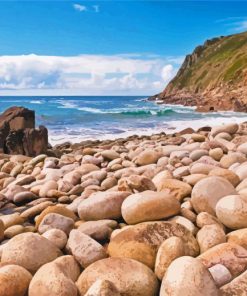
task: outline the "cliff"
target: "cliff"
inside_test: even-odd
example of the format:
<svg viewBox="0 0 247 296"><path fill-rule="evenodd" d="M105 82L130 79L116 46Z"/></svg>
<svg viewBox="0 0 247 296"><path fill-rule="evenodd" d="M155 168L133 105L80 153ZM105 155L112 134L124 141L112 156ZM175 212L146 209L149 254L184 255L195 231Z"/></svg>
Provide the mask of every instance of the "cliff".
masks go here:
<svg viewBox="0 0 247 296"><path fill-rule="evenodd" d="M182 65L174 79L169 83L162 93L152 98L157 97L165 103L170 103L197 106L199 111L228 110L243 111L247 112L247 32L244 33L211 39L206 41L203 45L196 47L192 54L187 55Z"/></svg>

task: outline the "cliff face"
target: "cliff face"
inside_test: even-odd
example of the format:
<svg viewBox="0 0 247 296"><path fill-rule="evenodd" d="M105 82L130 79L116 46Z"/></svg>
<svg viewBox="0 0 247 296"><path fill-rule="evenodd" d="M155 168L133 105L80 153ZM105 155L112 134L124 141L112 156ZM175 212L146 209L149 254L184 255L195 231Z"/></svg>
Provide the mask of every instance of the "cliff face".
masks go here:
<svg viewBox="0 0 247 296"><path fill-rule="evenodd" d="M158 95L158 98L166 103L170 103L197 106L199 110L203 111L218 110L224 110L247 111L247 32L243 33L224 37L215 38L207 41L202 46L198 46L192 54L186 56L185 60L174 79L169 83L163 92Z"/></svg>

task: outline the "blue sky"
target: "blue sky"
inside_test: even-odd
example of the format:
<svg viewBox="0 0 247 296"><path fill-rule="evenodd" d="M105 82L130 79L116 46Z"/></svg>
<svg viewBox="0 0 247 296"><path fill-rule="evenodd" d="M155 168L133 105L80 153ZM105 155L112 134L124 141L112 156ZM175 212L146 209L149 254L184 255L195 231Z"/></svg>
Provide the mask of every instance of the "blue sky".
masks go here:
<svg viewBox="0 0 247 296"><path fill-rule="evenodd" d="M213 37L241 32L247 30L247 2L227 1L125 1L0 1L0 94L97 94L150 94L161 91L176 72L183 60L184 56L192 51L194 47Z"/></svg>

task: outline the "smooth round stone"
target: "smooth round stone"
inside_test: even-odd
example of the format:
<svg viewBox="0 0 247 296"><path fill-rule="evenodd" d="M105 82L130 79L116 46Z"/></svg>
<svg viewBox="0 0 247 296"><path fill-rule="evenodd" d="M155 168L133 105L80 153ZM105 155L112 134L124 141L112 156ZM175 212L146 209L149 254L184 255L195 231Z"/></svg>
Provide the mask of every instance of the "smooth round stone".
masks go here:
<svg viewBox="0 0 247 296"><path fill-rule="evenodd" d="M179 213L180 211L180 204L178 200L170 194L166 192L156 192L148 190L140 193L129 195L124 201L121 208L123 219L129 224L136 224L140 222L149 221L153 221L170 217Z"/></svg>
<svg viewBox="0 0 247 296"><path fill-rule="evenodd" d="M21 225L14 225L12 226L11 226L4 231L4 235L5 237L10 239L11 238L21 233L25 232L25 227Z"/></svg>
<svg viewBox="0 0 247 296"><path fill-rule="evenodd" d="M195 235L197 231L197 228L195 226L191 221L184 217L180 216L175 216L171 218L170 217L169 221L172 221L184 226L186 228L193 234Z"/></svg>
<svg viewBox="0 0 247 296"><path fill-rule="evenodd" d="M71 256L62 256L53 261L42 266L35 274L30 284L29 289L29 296L78 296L78 291L75 282L78 277L80 273L80 269L78 264L75 259Z"/></svg>
<svg viewBox="0 0 247 296"><path fill-rule="evenodd" d="M44 217L39 225L38 230L41 234L51 229L59 229L63 231L68 235L73 228L74 226L74 220L72 219L56 213L49 213Z"/></svg>
<svg viewBox="0 0 247 296"><path fill-rule="evenodd" d="M242 197L239 195L228 195L219 200L216 206L216 214L219 220L226 226L231 229L238 229L247 227L247 200Z"/></svg>
<svg viewBox="0 0 247 296"><path fill-rule="evenodd" d="M155 273L159 280L162 280L163 277L167 270L167 269L173 260L179 257L186 255L185 252L184 244L182 239L178 237L171 237L167 239L166 239L160 246L157 253L155 264Z"/></svg>
<svg viewBox="0 0 247 296"><path fill-rule="evenodd" d="M153 150L149 150L147 149L139 154L134 161L137 165L142 166L146 165L151 164L157 163L158 159L159 159L160 155L159 153Z"/></svg>
<svg viewBox="0 0 247 296"><path fill-rule="evenodd" d="M220 161L220 160L222 157L224 153L222 149L220 148L213 148L215 149L210 149L209 152L209 156L213 158L214 160L219 161Z"/></svg>
<svg viewBox="0 0 247 296"><path fill-rule="evenodd" d="M64 248L67 242L67 236L65 232L59 229L50 229L43 233L42 236L44 237L54 244L57 248L62 249Z"/></svg>
<svg viewBox="0 0 247 296"><path fill-rule="evenodd" d="M223 168L228 168L235 163L242 163L246 161L247 160L245 156L242 153L238 152L232 152L232 153L225 155L221 158L220 163Z"/></svg>
<svg viewBox="0 0 247 296"><path fill-rule="evenodd" d="M192 174L203 174L208 175L210 171L214 169L215 167L216 169L216 166L211 164L202 163L196 162L198 163L194 163L191 165L190 172Z"/></svg>
<svg viewBox="0 0 247 296"><path fill-rule="evenodd" d="M198 182L204 178L208 177L207 176L206 174L193 174L183 177L183 181L187 183L192 186L193 186Z"/></svg>
<svg viewBox="0 0 247 296"><path fill-rule="evenodd" d="M15 193L14 200L13 198L14 203L19 203L24 201L28 201L32 200L37 199L37 197L34 193L27 191L25 192L20 192L16 194Z"/></svg>
<svg viewBox="0 0 247 296"><path fill-rule="evenodd" d="M4 226L5 230L6 229L11 226L16 225L22 224L24 223L24 219L22 217L21 218L19 213L15 213L11 214L5 215L0 216L0 220L3 222Z"/></svg>
<svg viewBox="0 0 247 296"><path fill-rule="evenodd" d="M227 124L220 126L213 127L210 133L213 137L214 137L220 133L227 133L231 135L237 132L238 128L239 128L238 124L234 123L230 123L232 124Z"/></svg>
<svg viewBox="0 0 247 296"><path fill-rule="evenodd" d="M217 264L208 269L214 280L218 288L228 283L232 280L232 276L230 272L224 265L220 264Z"/></svg>
<svg viewBox="0 0 247 296"><path fill-rule="evenodd" d="M198 214L196 220L196 225L200 228L204 227L206 225L215 225L219 226L224 230L225 228L223 224L214 216L206 212L202 212Z"/></svg>
<svg viewBox="0 0 247 296"><path fill-rule="evenodd" d="M219 291L215 284L215 283L208 270L204 266L197 258L193 258L188 256L184 256L174 260L169 266L165 275L163 278L161 287L160 292L160 296L198 296L220 296Z"/></svg>
<svg viewBox="0 0 247 296"><path fill-rule="evenodd" d="M204 265L208 268L209 268L217 264L221 264L223 265L229 270L233 277L235 277L242 273L242 272L246 270L247 266L247 250L240 246L236 244L232 243L222 243L211 248L206 251L199 256L197 258L201 260Z"/></svg>
<svg viewBox="0 0 247 296"><path fill-rule="evenodd" d="M173 177L173 176L170 171L166 170L163 170L165 171L162 171L155 175L152 180L158 191L162 188L163 182L167 179L172 179Z"/></svg>
<svg viewBox="0 0 247 296"><path fill-rule="evenodd" d="M166 179L165 181L164 179L161 185L158 189L158 191L161 191L167 189L180 201L185 197L190 195L192 190L191 186L188 184L184 182L174 179Z"/></svg>
<svg viewBox="0 0 247 296"><path fill-rule="evenodd" d="M111 191L107 191L105 192L98 192L93 194L88 198L84 200L79 204L78 208L78 212L79 216L82 220L89 221L105 219L117 219L121 217L121 206L126 197L130 194L129 192Z"/></svg>
<svg viewBox="0 0 247 296"><path fill-rule="evenodd" d="M234 194L236 193L235 189L231 183L227 180L221 177L215 176L211 176L206 178L205 178L198 182L193 188L191 196L191 200L193 207L197 213L203 212L207 212L215 216L215 208L218 201L223 197L227 195Z"/></svg>
<svg viewBox="0 0 247 296"><path fill-rule="evenodd" d="M199 159L203 156L208 155L208 151L203 149L199 149L199 150L192 151L189 156L193 161L195 161Z"/></svg>
<svg viewBox="0 0 247 296"><path fill-rule="evenodd" d="M223 230L220 226L213 224L211 225L206 225L198 231L196 238L200 247L200 253L202 253L206 251L216 245L226 242L226 236Z"/></svg>
<svg viewBox="0 0 247 296"><path fill-rule="evenodd" d="M36 272L42 265L55 259L61 255L61 251L53 244L48 240L38 234L33 233L29 232L28 233L24 233L17 235L8 241L8 247L3 249L1 261L3 263L10 263L22 266L32 273Z"/></svg>
<svg viewBox="0 0 247 296"><path fill-rule="evenodd" d="M28 287L30 282L32 278L32 275L24 268L20 266L12 264L8 264L10 265L6 265L0 266L0 296L23 296L27 295Z"/></svg>
<svg viewBox="0 0 247 296"><path fill-rule="evenodd" d="M247 270L240 275L231 281L227 284L220 288L221 296L244 296L246 295L247 287Z"/></svg>
<svg viewBox="0 0 247 296"><path fill-rule="evenodd" d="M247 154L247 143L244 143L242 144L237 147L237 151L238 151L245 154L246 156Z"/></svg>
<svg viewBox="0 0 247 296"><path fill-rule="evenodd" d="M156 189L156 188L153 182L148 178L144 176L134 175L129 176L131 177L125 177L121 178L118 182L118 190L121 191L128 191L132 193L136 192L137 191L141 192L146 190L150 190L155 191Z"/></svg>
<svg viewBox="0 0 247 296"><path fill-rule="evenodd" d="M244 163L240 165L235 169L235 173L237 174L241 181L247 178L247 163Z"/></svg>
<svg viewBox="0 0 247 296"><path fill-rule="evenodd" d="M247 249L247 228L243 228L243 229L236 230L228 233L227 236L227 242L231 243L235 243Z"/></svg>
<svg viewBox="0 0 247 296"><path fill-rule="evenodd" d="M46 197L47 194L49 190L53 189L57 189L58 187L58 185L56 181L51 180L49 181L48 181L44 184L41 186L39 193L39 196L42 197Z"/></svg>
<svg viewBox="0 0 247 296"><path fill-rule="evenodd" d="M83 271L76 282L80 295L85 295L91 286L98 280L106 280L112 282L116 287L120 294L120 295L131 296L152 296L158 294L158 282L152 270L143 264L137 261L127 258L109 258L100 260L92 264Z"/></svg>
<svg viewBox="0 0 247 296"><path fill-rule="evenodd" d="M159 247L165 240L172 236L180 237L183 240L186 253L192 256L198 255L199 251L199 247L197 242L192 233L183 226L174 222L161 221L159 222L146 222L142 223L132 226L125 227L119 231L115 234L111 236L110 242L108 246L108 252L111 257L125 257L134 259L143 263L149 267L153 269L155 264L156 255Z"/></svg>
<svg viewBox="0 0 247 296"><path fill-rule="evenodd" d="M104 248L96 241L87 235L83 233L78 230L72 230L70 233L69 238L67 242L66 248L74 257L80 264L83 268L85 268L96 261L107 257L107 255Z"/></svg>
<svg viewBox="0 0 247 296"><path fill-rule="evenodd" d="M39 214L45 209L49 206L53 204L51 201L45 201L43 202L42 202L29 208L21 213L20 216L20 217L24 219L28 219L32 218L37 215Z"/></svg>

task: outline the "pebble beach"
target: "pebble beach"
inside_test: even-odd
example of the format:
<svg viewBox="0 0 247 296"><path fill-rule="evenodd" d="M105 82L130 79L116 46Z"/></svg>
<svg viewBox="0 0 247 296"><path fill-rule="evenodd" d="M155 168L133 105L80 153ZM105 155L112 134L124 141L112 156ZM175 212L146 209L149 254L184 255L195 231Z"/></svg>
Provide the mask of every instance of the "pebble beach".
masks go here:
<svg viewBox="0 0 247 296"><path fill-rule="evenodd" d="M86 142L79 144L66 144L54 147L45 154L34 156L0 154L0 296L156 296L186 296L215 295L232 296L247 295L247 125L232 123L211 128L203 127L196 131L190 128L171 135L163 133L150 136L134 136L124 139L105 141Z"/></svg>

